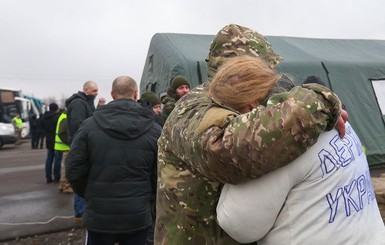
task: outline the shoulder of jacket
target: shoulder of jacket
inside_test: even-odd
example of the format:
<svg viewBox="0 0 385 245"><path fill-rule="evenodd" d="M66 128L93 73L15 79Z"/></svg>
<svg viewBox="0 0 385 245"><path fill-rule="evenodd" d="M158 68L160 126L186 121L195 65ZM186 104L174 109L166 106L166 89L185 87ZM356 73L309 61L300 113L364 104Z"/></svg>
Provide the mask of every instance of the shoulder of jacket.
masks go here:
<svg viewBox="0 0 385 245"><path fill-rule="evenodd" d="M227 118L231 115L237 115L237 113L233 111L220 107L211 107L206 113L203 117L197 129L197 134L199 135L200 134L212 126L215 126L222 127L226 125L228 121Z"/></svg>

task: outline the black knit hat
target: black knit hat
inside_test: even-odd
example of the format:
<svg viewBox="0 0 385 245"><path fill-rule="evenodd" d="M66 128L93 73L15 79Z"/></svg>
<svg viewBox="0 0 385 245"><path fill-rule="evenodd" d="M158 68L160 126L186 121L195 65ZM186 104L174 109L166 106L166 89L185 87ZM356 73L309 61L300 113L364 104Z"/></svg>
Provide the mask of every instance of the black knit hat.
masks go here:
<svg viewBox="0 0 385 245"><path fill-rule="evenodd" d="M317 76L316 76L310 75L312 76L308 76L303 83L303 84L316 83L322 85L326 87L326 85L322 80L322 79Z"/></svg>
<svg viewBox="0 0 385 245"><path fill-rule="evenodd" d="M182 76L177 76L173 78L171 82L171 89L175 91L179 86L184 85L188 85L190 87L189 81L184 77Z"/></svg>
<svg viewBox="0 0 385 245"><path fill-rule="evenodd" d="M146 92L141 95L141 100L144 101L150 102L152 106L154 106L160 104L161 104L161 102L158 96L154 93L149 91L150 92Z"/></svg>
<svg viewBox="0 0 385 245"><path fill-rule="evenodd" d="M57 111L58 109L58 105L56 103L52 103L50 104L49 105L49 111Z"/></svg>

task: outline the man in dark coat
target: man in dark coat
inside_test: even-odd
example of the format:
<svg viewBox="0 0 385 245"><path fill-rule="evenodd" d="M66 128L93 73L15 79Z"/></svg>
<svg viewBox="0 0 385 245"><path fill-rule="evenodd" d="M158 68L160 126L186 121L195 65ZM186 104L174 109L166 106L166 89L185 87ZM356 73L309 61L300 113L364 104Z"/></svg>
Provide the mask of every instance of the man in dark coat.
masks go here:
<svg viewBox="0 0 385 245"><path fill-rule="evenodd" d="M74 135L79 128L82 122L86 119L92 115L95 110L94 100L98 94L98 87L96 83L92 81L86 81L83 86L83 91L80 91L74 94L65 101L65 104L67 109L67 113L68 139L70 144L73 139ZM97 106L103 105L105 102L104 98L100 98Z"/></svg>
<svg viewBox="0 0 385 245"><path fill-rule="evenodd" d="M137 102L138 92L136 82L128 76L121 76L114 80L111 94L114 100L108 104L97 109L92 116L83 123L74 137L66 162L67 166L67 177L73 188L74 192L86 199L86 207L83 217L83 223L88 233L88 245L99 244L113 244L117 241L121 244L133 244L138 245L146 243L147 231L152 222L150 203L150 198L156 190L157 170L157 140L161 133L161 127L155 122L152 109L143 107Z"/></svg>
<svg viewBox="0 0 385 245"><path fill-rule="evenodd" d="M45 133L46 142L47 154L45 165L46 182L51 184L54 180L57 184L60 180L60 174L62 155L55 152L54 147L55 143L56 125L58 119L60 115L58 112L58 105L55 103L51 103L49 106L49 111L46 111L42 117L41 121L41 125ZM54 178L52 178L52 173L53 175ZM53 169L51 168L53 164Z"/></svg>
<svg viewBox="0 0 385 245"><path fill-rule="evenodd" d="M37 145L42 149L44 148L45 134L42 123L43 117L44 114L40 114L40 116L38 120L37 121L36 129L37 133Z"/></svg>
<svg viewBox="0 0 385 245"><path fill-rule="evenodd" d="M68 141L70 145L75 134L84 120L92 116L95 109L94 101L98 93L98 88L97 84L93 81L86 81L83 86L83 91L78 91L80 92L74 94L65 101L65 103L67 110L67 133ZM75 222L80 223L82 215L84 211L85 201L75 193L74 196L74 210ZM104 105L105 101L105 98L99 98L98 106Z"/></svg>
<svg viewBox="0 0 385 245"><path fill-rule="evenodd" d="M31 148L34 149L38 149L38 140L39 142L37 130L38 128L38 119L36 114L33 114L31 117L30 122L29 120L30 128L31 144Z"/></svg>

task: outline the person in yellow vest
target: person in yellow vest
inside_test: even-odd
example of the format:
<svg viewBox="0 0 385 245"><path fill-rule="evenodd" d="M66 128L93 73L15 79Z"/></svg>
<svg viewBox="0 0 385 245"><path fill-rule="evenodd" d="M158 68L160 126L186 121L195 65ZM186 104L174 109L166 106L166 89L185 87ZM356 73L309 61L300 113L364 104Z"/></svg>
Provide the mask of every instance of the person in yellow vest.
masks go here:
<svg viewBox="0 0 385 245"><path fill-rule="evenodd" d="M69 145L67 135L67 115L66 111L63 111L58 119L56 126L55 143L54 148L56 152L59 152L56 154L62 154L61 170L60 174L59 189L61 191L64 193L73 193L72 187L70 185L65 175L65 160L69 150Z"/></svg>
<svg viewBox="0 0 385 245"><path fill-rule="evenodd" d="M20 145L21 143L21 134L23 127L22 120L19 113L16 113L15 117L12 118L12 123L14 127L15 135L16 139L15 143L16 145Z"/></svg>

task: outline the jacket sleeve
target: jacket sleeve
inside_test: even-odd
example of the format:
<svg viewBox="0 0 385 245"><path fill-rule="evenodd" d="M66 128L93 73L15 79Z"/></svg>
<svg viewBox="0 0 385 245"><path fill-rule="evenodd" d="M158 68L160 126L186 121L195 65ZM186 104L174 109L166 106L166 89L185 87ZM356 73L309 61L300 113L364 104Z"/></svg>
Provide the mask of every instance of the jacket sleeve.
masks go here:
<svg viewBox="0 0 385 245"><path fill-rule="evenodd" d="M58 135L62 142L68 145L69 145L67 131L67 119L63 119L60 123L59 128Z"/></svg>
<svg viewBox="0 0 385 245"><path fill-rule="evenodd" d="M268 175L237 185L225 184L222 190L216 211L218 223L224 231L240 243L249 243L257 241L265 236L273 227L278 216L293 185L298 183L292 183L288 171L284 167Z"/></svg>
<svg viewBox="0 0 385 245"><path fill-rule="evenodd" d="M66 159L66 176L73 189L75 193L84 198L84 195L87 183L87 180L90 168L88 152L87 135L84 125L81 126L72 143L71 148Z"/></svg>
<svg viewBox="0 0 385 245"><path fill-rule="evenodd" d="M153 162L154 162L151 173L151 182L152 190L151 197L150 201L154 202L156 201L157 183L157 154L155 153Z"/></svg>
<svg viewBox="0 0 385 245"><path fill-rule="evenodd" d="M68 120L68 127L70 131L71 135L75 135L75 134L84 120L87 118L87 107L85 104L85 102L80 99L74 99L70 104L68 109L68 113L67 117L70 117L70 120Z"/></svg>
<svg viewBox="0 0 385 245"><path fill-rule="evenodd" d="M236 184L252 178L257 178L271 171L287 164L298 157L317 141L318 137L322 131L333 129L341 113L341 103L337 96L324 86L312 84L311 89L296 87L286 93L276 94L270 98L266 107L261 106L248 113L239 115L231 115L227 117L227 124L223 127L213 126L204 131L199 138L202 154L205 161L193 161L193 166L208 178L224 183Z"/></svg>

